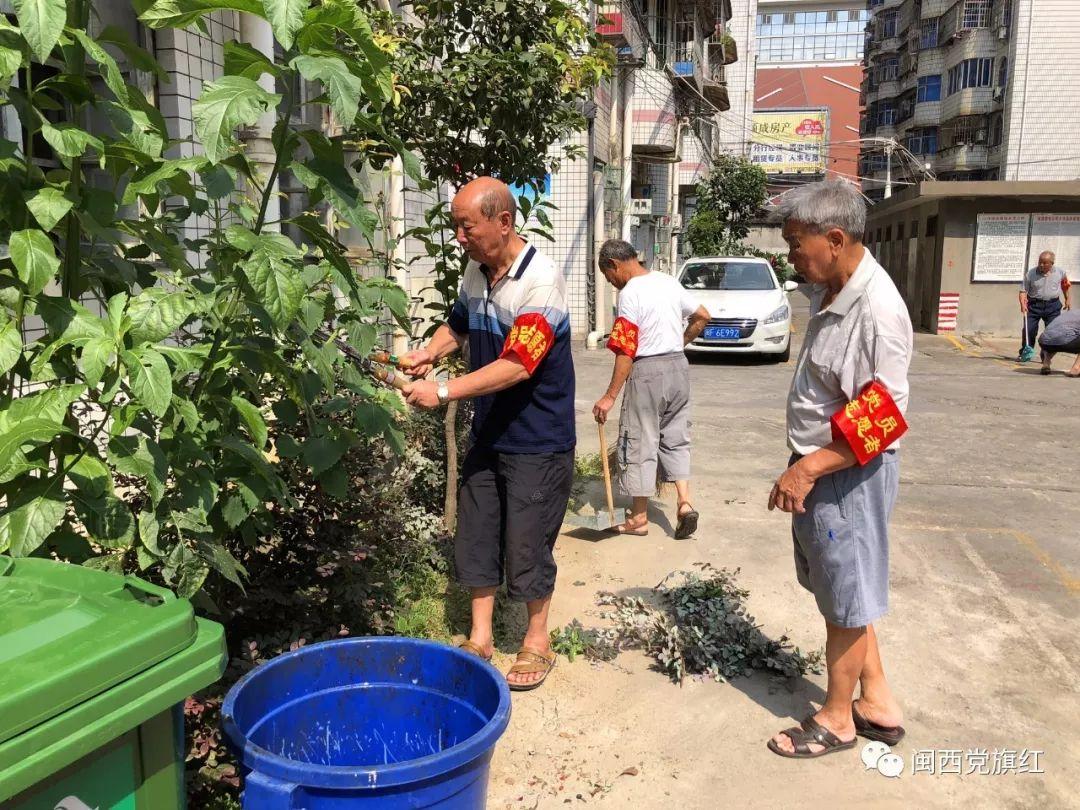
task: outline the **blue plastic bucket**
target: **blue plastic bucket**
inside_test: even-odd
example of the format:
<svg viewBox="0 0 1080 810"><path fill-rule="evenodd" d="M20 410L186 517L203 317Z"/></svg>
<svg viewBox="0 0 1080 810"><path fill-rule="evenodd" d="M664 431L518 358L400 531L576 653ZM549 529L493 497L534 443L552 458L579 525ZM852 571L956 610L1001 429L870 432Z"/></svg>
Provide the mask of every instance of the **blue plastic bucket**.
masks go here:
<svg viewBox="0 0 1080 810"><path fill-rule="evenodd" d="M244 810L320 810L324 808L484 808L489 764L496 743L510 721L510 693L504 677L491 665L461 650L433 642L407 638L381 637L343 639L307 646L274 659L250 672L227 693L222 712L223 729L240 757L245 774Z"/></svg>

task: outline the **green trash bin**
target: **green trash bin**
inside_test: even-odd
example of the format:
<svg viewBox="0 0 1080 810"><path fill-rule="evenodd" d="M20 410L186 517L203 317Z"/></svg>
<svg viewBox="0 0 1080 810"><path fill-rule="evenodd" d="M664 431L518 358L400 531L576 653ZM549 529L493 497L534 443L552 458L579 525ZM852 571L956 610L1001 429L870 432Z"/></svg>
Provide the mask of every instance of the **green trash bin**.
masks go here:
<svg viewBox="0 0 1080 810"><path fill-rule="evenodd" d="M216 681L224 670L226 656L222 626L196 617L189 602L141 580L42 559L0 557L0 810L165 810L184 807L182 702L188 695Z"/></svg>

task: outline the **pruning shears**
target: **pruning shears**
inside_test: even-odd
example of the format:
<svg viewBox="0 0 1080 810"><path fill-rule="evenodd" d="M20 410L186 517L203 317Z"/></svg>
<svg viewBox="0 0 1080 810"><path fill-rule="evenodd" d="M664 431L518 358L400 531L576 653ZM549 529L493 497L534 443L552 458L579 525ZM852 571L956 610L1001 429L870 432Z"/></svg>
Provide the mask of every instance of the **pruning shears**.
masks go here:
<svg viewBox="0 0 1080 810"><path fill-rule="evenodd" d="M325 342L332 339L336 347L358 367L381 382L400 391L410 384L410 380L397 371L402 367L400 358L384 350L374 350L366 356L362 354L342 340L321 329L316 329L312 335L319 340Z"/></svg>

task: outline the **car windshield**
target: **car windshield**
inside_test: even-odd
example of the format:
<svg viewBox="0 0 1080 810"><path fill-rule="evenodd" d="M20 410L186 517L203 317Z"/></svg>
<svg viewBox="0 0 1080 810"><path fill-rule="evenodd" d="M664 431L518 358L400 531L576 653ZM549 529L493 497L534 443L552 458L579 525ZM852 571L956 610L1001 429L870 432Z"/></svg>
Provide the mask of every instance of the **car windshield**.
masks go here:
<svg viewBox="0 0 1080 810"><path fill-rule="evenodd" d="M776 289L772 274L765 264L746 262L702 262L686 264L680 279L684 288L698 290L767 290Z"/></svg>

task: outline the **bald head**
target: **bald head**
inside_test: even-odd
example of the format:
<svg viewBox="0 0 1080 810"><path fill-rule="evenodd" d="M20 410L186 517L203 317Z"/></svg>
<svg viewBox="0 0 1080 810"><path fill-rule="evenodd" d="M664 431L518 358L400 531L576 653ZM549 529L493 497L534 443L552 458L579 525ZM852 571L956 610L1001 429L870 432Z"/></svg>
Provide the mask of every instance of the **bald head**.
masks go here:
<svg viewBox="0 0 1080 810"><path fill-rule="evenodd" d="M515 230L517 207L514 196L506 184L492 177L479 177L464 185L456 194L451 205L451 213L455 230L455 237L469 257L485 266L498 268L505 264L505 258L509 255L516 255L513 248L519 248L523 243Z"/></svg>
<svg viewBox="0 0 1080 810"><path fill-rule="evenodd" d="M492 219L504 212L508 213L512 221L516 220L517 206L514 195L506 184L494 177L484 176L475 179L463 186L455 196L452 206L455 209L468 209L477 205L478 213L487 219Z"/></svg>

